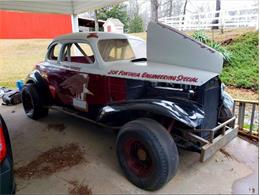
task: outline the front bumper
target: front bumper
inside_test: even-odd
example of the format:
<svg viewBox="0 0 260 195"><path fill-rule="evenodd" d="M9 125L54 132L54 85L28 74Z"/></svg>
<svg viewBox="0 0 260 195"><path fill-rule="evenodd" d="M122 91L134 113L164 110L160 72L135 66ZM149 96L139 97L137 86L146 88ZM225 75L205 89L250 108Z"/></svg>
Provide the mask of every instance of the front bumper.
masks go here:
<svg viewBox="0 0 260 195"><path fill-rule="evenodd" d="M211 143L206 144L202 147L200 157L200 161L203 162L207 160L211 157L219 150L227 144L233 139L237 136L238 132L238 127L234 127L236 128L228 128L224 135L222 134L213 139L213 142Z"/></svg>
<svg viewBox="0 0 260 195"><path fill-rule="evenodd" d="M227 125L234 123L236 119L236 117L234 117L220 124L214 128L212 129L196 129L192 132L189 132L188 135L192 140L195 140L201 144L200 153L200 161L203 162L207 160L212 157L215 153L227 144L238 135L238 127L236 127L232 128ZM198 132L209 132L210 134L209 138L207 139L201 137L193 133L197 133ZM219 135L215 136L218 131L218 134L221 130L221 132Z"/></svg>

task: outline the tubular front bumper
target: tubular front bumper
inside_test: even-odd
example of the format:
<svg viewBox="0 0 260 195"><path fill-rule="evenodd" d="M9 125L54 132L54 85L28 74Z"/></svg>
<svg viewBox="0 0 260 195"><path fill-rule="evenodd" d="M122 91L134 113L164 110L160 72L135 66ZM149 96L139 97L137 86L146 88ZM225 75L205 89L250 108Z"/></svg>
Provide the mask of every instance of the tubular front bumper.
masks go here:
<svg viewBox="0 0 260 195"><path fill-rule="evenodd" d="M203 162L207 160L213 156L217 151L223 147L238 135L238 127L236 127L232 128L227 126L229 124L235 121L237 117L234 117L220 124L214 128L212 129L197 129L193 131L195 132L189 132L189 137L193 139L194 140L199 141L201 144L200 161ZM210 136L208 140L201 137L193 133L196 132L201 132L203 131L210 132ZM221 131L221 134L215 137L215 133Z"/></svg>

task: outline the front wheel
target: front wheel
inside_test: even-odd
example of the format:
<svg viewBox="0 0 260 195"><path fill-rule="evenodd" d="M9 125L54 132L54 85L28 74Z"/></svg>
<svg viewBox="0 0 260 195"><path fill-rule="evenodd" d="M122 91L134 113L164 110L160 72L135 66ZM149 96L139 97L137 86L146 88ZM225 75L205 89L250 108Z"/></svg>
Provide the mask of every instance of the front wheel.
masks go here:
<svg viewBox="0 0 260 195"><path fill-rule="evenodd" d="M234 118L234 115L230 109L224 106L224 104L222 104L219 109L219 117L218 119L220 123L224 123L226 121L232 118L233 116ZM235 125L235 121L231 122L233 123L228 124L229 127L234 128Z"/></svg>
<svg viewBox="0 0 260 195"><path fill-rule="evenodd" d="M48 113L48 108L45 108L43 105L43 97L40 96L36 88L35 84L28 84L23 88L22 93L22 101L24 109L25 112L28 117L36 120L47 115Z"/></svg>
<svg viewBox="0 0 260 195"><path fill-rule="evenodd" d="M171 135L167 132L165 128L157 122L151 119L143 118L145 119L140 119L130 122L123 126L118 135L117 142L117 154L119 163L127 178L134 184L142 189L154 191L159 189L166 183L176 174L179 162L179 157L177 148L175 143Z"/></svg>

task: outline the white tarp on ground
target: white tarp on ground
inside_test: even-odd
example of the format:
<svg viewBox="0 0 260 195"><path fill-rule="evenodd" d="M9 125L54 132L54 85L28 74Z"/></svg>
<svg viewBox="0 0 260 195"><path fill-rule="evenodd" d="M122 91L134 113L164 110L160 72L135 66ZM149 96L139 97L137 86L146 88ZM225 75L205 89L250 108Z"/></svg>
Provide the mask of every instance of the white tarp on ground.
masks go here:
<svg viewBox="0 0 260 195"><path fill-rule="evenodd" d="M11 10L20 11L37 12L52 13L67 14L78 14L100 8L117 3L125 1L123 0L0 0L0 9L3 10Z"/></svg>

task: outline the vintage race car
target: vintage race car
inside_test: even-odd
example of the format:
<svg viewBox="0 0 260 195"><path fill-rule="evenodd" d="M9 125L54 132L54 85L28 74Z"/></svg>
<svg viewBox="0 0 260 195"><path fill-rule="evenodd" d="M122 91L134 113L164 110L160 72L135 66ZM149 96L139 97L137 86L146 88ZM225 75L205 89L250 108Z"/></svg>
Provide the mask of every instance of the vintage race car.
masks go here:
<svg viewBox="0 0 260 195"><path fill-rule="evenodd" d="M179 162L179 156L177 147L199 152L201 156L201 161L205 161L237 135L237 128L233 127L235 118L232 113L232 99L223 90L219 75L222 71L223 61L223 56L210 47L196 41L176 30L159 23L150 23L148 27L148 36L147 43L139 38L130 35L98 32L82 33L74 33L57 37L49 45L45 61L37 64L26 80L26 84L22 92L22 99L25 112L30 118L35 119L46 116L50 107L98 124L117 130L117 151L118 161L125 174L130 181L139 187L148 190L157 190L170 180L176 173Z"/></svg>

